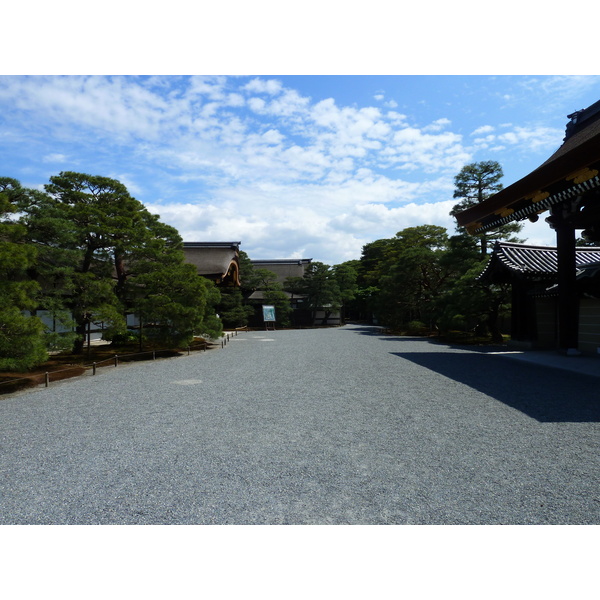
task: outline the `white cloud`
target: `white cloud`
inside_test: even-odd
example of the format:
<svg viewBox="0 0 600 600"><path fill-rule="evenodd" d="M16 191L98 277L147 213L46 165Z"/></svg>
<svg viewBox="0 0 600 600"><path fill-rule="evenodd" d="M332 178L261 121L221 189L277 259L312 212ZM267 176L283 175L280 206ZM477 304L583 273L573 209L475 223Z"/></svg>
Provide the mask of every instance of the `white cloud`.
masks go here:
<svg viewBox="0 0 600 600"><path fill-rule="evenodd" d="M342 182L317 184L277 184L272 181L256 182L250 185L224 186L213 190L211 203L175 203L147 205L150 210L161 215L162 219L176 227L186 241L221 239L243 240L243 249L255 258L282 258L296 256L308 257L335 263L359 257L363 245L375 239L390 237L403 228L428 223L455 228L449 212L455 201L451 200L451 183L442 178L423 185L385 178L365 168L357 171L355 176ZM434 202L438 198L446 198L440 202Z"/></svg>
<svg viewBox="0 0 600 600"><path fill-rule="evenodd" d="M537 125L498 125L473 123L467 144L449 117L441 117L420 128L412 124L417 118L385 108L398 106L379 91L373 96L380 106L347 106L334 97L315 102L276 79L257 77L250 80L224 77L146 78L76 77L0 78L0 107L9 110L4 123L27 123L28 131L11 128L0 139L23 144L30 138L44 141L41 163L67 163L73 155L86 164L83 154L93 147L102 150L101 166L113 152L120 162L107 170L106 175L121 180L129 190L191 241L222 239L242 240L243 248L267 258L304 255L331 263L359 257L362 244L391 235L406 227L429 223L455 228L448 213L452 205L453 176L479 152L485 160L507 148L525 153L557 147L565 132Z"/></svg>
<svg viewBox="0 0 600 600"><path fill-rule="evenodd" d="M244 97L240 94L236 93L231 93L227 95L227 99L226 103L228 106L232 106L239 107L244 105L245 101Z"/></svg>
<svg viewBox="0 0 600 600"><path fill-rule="evenodd" d="M494 127L490 125L485 125L480 127L479 127L472 132L470 136L477 136L490 133L494 131Z"/></svg>
<svg viewBox="0 0 600 600"><path fill-rule="evenodd" d="M392 143L382 153L390 164L396 165L400 169L410 171L419 169L427 173L435 173L441 171L459 171L471 158L471 153L462 146L462 136L451 132L444 132L437 134L423 133L423 130L412 127L408 127L398 131L394 134Z"/></svg>
<svg viewBox="0 0 600 600"><path fill-rule="evenodd" d="M262 98L254 97L253 97L248 100L248 106L254 111L258 113L264 112L266 104L266 103Z"/></svg>
<svg viewBox="0 0 600 600"><path fill-rule="evenodd" d="M202 76L194 76L189 79L189 91L190 95L206 96L211 99L215 100L223 98L223 91L226 81L226 77Z"/></svg>
<svg viewBox="0 0 600 600"><path fill-rule="evenodd" d="M438 132L442 130L452 123L448 118L440 118L433 122L429 125L424 127L422 130L426 132Z"/></svg>
<svg viewBox="0 0 600 600"><path fill-rule="evenodd" d="M243 87L243 89L253 93L263 93L271 95L276 95L281 92L283 87L280 81L272 79L266 80L258 78L254 78L248 83Z"/></svg>
<svg viewBox="0 0 600 600"><path fill-rule="evenodd" d="M578 75L556 75L548 77L540 77L524 78L521 82L522 87L526 89L530 92L542 93L551 100L548 101L553 103L566 100L570 102L575 101L591 89L597 88L600 84L600 76ZM586 108L583 106L576 108Z"/></svg>
<svg viewBox="0 0 600 600"><path fill-rule="evenodd" d="M494 133L495 128L488 126L482 126L473 131L471 136L480 135L473 140L476 150L486 150L490 152L500 152L509 147L516 147L520 153L531 153L540 152L544 150L551 151L557 148L561 143L565 133L561 130L542 126L530 127L519 126L515 127L510 124L505 124L500 126L504 129L512 128L499 134Z"/></svg>
<svg viewBox="0 0 600 600"><path fill-rule="evenodd" d="M404 125L407 118L407 116L403 114L398 113L394 111L389 111L386 116L394 125Z"/></svg>
<svg viewBox="0 0 600 600"><path fill-rule="evenodd" d="M553 128L545 127L527 128L529 127L515 127L513 131L507 132L497 136L498 141L504 144L510 144L514 145L519 144L522 148L535 151L545 148L557 148L561 143L564 136L564 131Z"/></svg>
<svg viewBox="0 0 600 600"><path fill-rule="evenodd" d="M267 105L265 109L267 113L274 116L287 117L295 115L299 113L303 113L309 104L309 98L303 97L294 90L285 90L282 94L270 101Z"/></svg>

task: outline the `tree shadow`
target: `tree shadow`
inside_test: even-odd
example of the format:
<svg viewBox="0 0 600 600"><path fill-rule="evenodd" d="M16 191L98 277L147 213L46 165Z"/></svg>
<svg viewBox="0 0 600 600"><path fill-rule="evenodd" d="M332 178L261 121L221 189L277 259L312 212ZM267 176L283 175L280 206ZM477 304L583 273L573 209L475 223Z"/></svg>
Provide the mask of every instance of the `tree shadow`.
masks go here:
<svg viewBox="0 0 600 600"><path fill-rule="evenodd" d="M371 325L356 325L351 323L347 323L342 330L363 335L376 336L380 336L384 335L384 328L379 326Z"/></svg>
<svg viewBox="0 0 600 600"><path fill-rule="evenodd" d="M522 362L495 354L489 354L490 349L481 349L481 351L457 352L391 352L394 355L475 389L541 422L600 422L600 392L598 386L598 379L594 377L535 364Z"/></svg>
<svg viewBox="0 0 600 600"><path fill-rule="evenodd" d="M344 330L349 332L372 337L378 337L384 341L395 341L397 340L412 341L432 342L431 338L415 335L414 336L408 335L398 335L387 333L385 327L370 325L359 325L347 324Z"/></svg>

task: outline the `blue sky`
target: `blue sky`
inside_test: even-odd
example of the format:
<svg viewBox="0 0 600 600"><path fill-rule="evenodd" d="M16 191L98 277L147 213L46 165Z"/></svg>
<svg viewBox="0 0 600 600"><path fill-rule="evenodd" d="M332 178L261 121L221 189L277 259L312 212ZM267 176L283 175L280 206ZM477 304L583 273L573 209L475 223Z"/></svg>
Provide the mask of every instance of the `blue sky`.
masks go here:
<svg viewBox="0 0 600 600"><path fill-rule="evenodd" d="M24 186L42 187L52 175L66 169L112 177L122 181L136 198L179 230L185 241L238 241L252 258L308 257L331 264L360 257L362 245L414 225L437 224L455 231L448 213L453 204L453 178L469 161L496 160L503 166L507 186L541 164L562 142L568 114L600 100L600 78L593 76L419 75L397 76L128 76L0 76L0 175L17 178ZM552 231L542 221L528 225L524 235L533 243L554 243Z"/></svg>

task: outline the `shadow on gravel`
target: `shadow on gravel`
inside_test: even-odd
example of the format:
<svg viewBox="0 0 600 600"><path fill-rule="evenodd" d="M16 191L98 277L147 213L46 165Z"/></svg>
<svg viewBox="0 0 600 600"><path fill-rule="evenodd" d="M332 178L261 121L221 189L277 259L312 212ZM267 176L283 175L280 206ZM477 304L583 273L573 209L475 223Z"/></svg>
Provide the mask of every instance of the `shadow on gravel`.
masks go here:
<svg viewBox="0 0 600 600"><path fill-rule="evenodd" d="M410 336L406 335L400 336L386 333L383 328L376 326L360 326L346 325L345 331L367 336L378 337L383 341L398 341L396 340L412 341L431 342L431 339L423 336Z"/></svg>
<svg viewBox="0 0 600 600"><path fill-rule="evenodd" d="M362 335L377 336L383 336L383 328L376 326L371 326L367 325L363 326L350 325L346 325L343 330L354 333L358 333Z"/></svg>
<svg viewBox="0 0 600 600"><path fill-rule="evenodd" d="M541 422L600 422L600 394L598 390L598 378L564 371L559 372L547 367L515 361L496 355L480 353L408 352L393 352L392 354L471 387Z"/></svg>

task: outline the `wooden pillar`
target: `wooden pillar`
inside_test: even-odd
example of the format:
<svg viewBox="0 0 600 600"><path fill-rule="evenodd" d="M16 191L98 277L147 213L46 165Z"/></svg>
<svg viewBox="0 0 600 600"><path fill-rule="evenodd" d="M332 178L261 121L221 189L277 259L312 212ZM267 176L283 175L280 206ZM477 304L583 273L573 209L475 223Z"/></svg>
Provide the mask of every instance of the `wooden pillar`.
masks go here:
<svg viewBox="0 0 600 600"><path fill-rule="evenodd" d="M579 311L579 300L576 288L576 261L575 228L563 220L556 224L558 271L558 338L559 348L572 352L577 351L578 345Z"/></svg>
<svg viewBox="0 0 600 600"><path fill-rule="evenodd" d="M511 339L521 341L526 339L526 324L524 327L523 311L523 292L521 282L519 279L515 278L511 287Z"/></svg>
<svg viewBox="0 0 600 600"><path fill-rule="evenodd" d="M534 342L535 338L536 329L535 318L535 312L533 308L532 299L528 293L528 286L525 280L515 277L512 282L511 291L511 338L518 341Z"/></svg>

